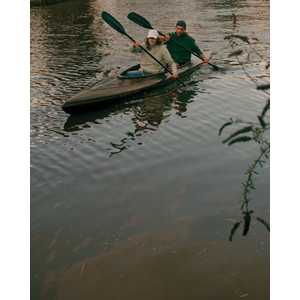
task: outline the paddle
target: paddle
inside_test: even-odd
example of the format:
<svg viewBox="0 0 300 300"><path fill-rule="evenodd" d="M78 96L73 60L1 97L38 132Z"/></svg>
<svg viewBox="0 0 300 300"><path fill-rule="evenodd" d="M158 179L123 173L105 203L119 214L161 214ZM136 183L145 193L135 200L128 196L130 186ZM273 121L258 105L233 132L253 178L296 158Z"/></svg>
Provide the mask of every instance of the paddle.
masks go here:
<svg viewBox="0 0 300 300"><path fill-rule="evenodd" d="M130 40L131 39L134 43L135 41L132 37L128 35L122 25L112 16L108 13L104 11L102 13L102 19L109 25L114 29L120 33L127 36ZM172 72L161 63L151 54L145 49L140 45L138 46L149 55L158 63L167 71L171 74L173 75ZM183 85L186 86L179 78L175 78Z"/></svg>
<svg viewBox="0 0 300 300"><path fill-rule="evenodd" d="M154 29L148 21L143 17L137 14L138 13L130 12L127 17L132 21L141 26L148 29ZM205 60L198 55L177 42L171 39L170 40L187 51L191 53L202 60L203 61ZM214 68L215 70L219 71L219 70L223 71L226 70L219 67L208 62L208 64ZM159 31L157 32L163 36L165 36L165 34L164 34Z"/></svg>

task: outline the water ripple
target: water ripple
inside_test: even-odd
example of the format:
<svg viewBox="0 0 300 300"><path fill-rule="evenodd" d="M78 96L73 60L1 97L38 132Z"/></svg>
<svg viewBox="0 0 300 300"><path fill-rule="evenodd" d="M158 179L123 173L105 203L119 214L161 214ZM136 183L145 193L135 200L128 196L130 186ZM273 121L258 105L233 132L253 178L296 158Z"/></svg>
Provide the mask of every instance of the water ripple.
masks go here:
<svg viewBox="0 0 300 300"><path fill-rule="evenodd" d="M85 276L86 258L108 253L133 236L148 236L151 231L172 229L173 235L169 236L170 242L179 247L205 238L210 243L226 239L232 223L223 220L238 218L241 192L238 186L249 163L255 159L258 149L256 143L241 144L230 147L221 143L234 129L225 128L222 135L218 137L220 127L231 118L254 122L269 96L259 91L238 64L236 57L227 57L233 50L224 37L233 33L232 12L237 16L236 33L249 36L255 48L265 59L269 61L269 1L145 1L144 5L137 1L95 1L78 0L73 2L65 2L31 9L31 86L30 109L31 179L32 299L45 299L57 296L57 284L70 268L80 262L80 275ZM66 114L61 108L62 103L80 91L139 62L140 57L126 51L131 42L102 21L101 14L104 9L118 19L131 36L140 41L144 40L147 30L132 23L126 16L131 10L147 17L154 27L166 33L174 29L174 20L186 19L189 31L202 49L211 49L213 53L212 63L219 66L232 66L225 74L214 70L206 64L185 79L186 87L175 84L126 99L105 109L76 115ZM265 63L246 45L239 41L237 47L244 51L240 58L242 65L257 84L266 84L270 78L269 69L265 69ZM250 243L255 236L265 240L266 236L260 227L246 239L240 236L228 255L234 257L246 247L248 255L268 262L268 251L257 253L257 247ZM269 206L268 183L268 168L262 170L253 206L265 213ZM215 268L221 280L228 277L222 268ZM136 264L136 257L129 256L132 264ZM260 276L248 270L250 276ZM155 12L149 15L150 6ZM225 298L232 299L230 292ZM187 271L187 265L180 266ZM255 286L258 292L263 288ZM177 239L178 234L185 239ZM150 241L140 240L146 244Z"/></svg>

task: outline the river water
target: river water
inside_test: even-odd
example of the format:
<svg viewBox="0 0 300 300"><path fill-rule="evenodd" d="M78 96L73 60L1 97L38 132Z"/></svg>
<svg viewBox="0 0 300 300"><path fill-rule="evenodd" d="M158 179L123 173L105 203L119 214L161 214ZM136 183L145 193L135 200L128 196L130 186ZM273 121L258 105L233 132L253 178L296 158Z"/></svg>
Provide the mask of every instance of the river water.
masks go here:
<svg viewBox="0 0 300 300"><path fill-rule="evenodd" d="M238 59L251 78L259 84L268 84L270 75L265 60L269 60L270 42L269 1L257 0L129 1L114 1L78 0L30 9L31 73L30 125L31 163L31 201L30 218L31 240L31 299L237 299L241 297L258 300L270 298L270 235L265 227L253 217L248 235L242 236L242 228L238 229L230 243L229 238L232 225L242 219L241 203L242 190L239 186L246 178L244 174L249 165L259 156L259 145L254 142L240 143L230 146L221 141L239 127L229 127L219 136L219 129L229 118L255 122L269 97L264 91L258 90L234 57L227 57L233 50L224 37L233 33L234 24L232 14L236 14L235 34L249 36L253 49L239 39L236 49L245 50ZM205 65L185 79L186 88L176 83L164 88L142 94L101 110L72 115L65 113L60 107L66 100L80 91L103 79L116 76L119 72L139 62L139 56L126 51L131 42L101 20L102 10L111 13L136 40L143 41L148 31L133 23L126 17L129 12L135 12L147 18L154 27L163 32L173 31L176 20L183 19L187 24L187 30L201 48L213 50L212 64L231 68L222 74ZM255 211L254 215L270 223L269 163L268 159L259 172L249 208Z"/></svg>

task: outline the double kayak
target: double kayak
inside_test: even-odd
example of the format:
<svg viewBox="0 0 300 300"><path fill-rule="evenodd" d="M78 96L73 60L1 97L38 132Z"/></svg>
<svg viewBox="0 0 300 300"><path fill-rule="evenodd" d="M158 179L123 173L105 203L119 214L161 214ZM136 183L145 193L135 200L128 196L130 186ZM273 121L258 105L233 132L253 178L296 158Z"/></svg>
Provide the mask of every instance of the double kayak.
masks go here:
<svg viewBox="0 0 300 300"><path fill-rule="evenodd" d="M150 89L153 90L174 82L175 80L170 73L164 72L143 76L133 76L135 77L123 76L128 71L140 69L138 64L120 73L116 78L108 80L103 80L96 84L90 89L82 91L69 99L62 105L62 109L66 112L71 114L74 113L78 113L89 110L97 109L108 106L115 102L132 96ZM192 58L192 61L178 68L178 77L181 79L197 69L202 65L203 61L197 58ZM212 55L212 51L203 51L203 53L207 59L210 59Z"/></svg>

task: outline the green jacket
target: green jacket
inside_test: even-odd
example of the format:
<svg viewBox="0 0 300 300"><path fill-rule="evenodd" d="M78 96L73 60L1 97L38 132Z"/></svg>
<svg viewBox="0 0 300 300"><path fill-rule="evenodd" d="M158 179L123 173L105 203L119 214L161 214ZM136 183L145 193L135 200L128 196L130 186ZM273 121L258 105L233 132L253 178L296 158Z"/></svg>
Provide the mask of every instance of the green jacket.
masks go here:
<svg viewBox="0 0 300 300"><path fill-rule="evenodd" d="M144 48L153 56L164 65L165 65L166 62L170 67L171 65L172 72L177 72L177 68L176 65L170 55L170 54L166 48L163 44L160 45L150 46L150 49L148 49L144 41L141 45ZM160 65L149 55L139 47L135 47L132 45L128 48L130 52L137 53L141 53L141 60L140 65L142 69L153 74L158 73L164 71L164 68Z"/></svg>
<svg viewBox="0 0 300 300"><path fill-rule="evenodd" d="M171 56L175 62L182 62L186 63L190 61L191 59L191 53L182 48L171 41L169 41L165 43L171 55ZM194 52L200 56L203 53L195 43L195 40L186 33L178 37L175 32L172 33L168 33L171 39L175 41L183 46L188 49Z"/></svg>

